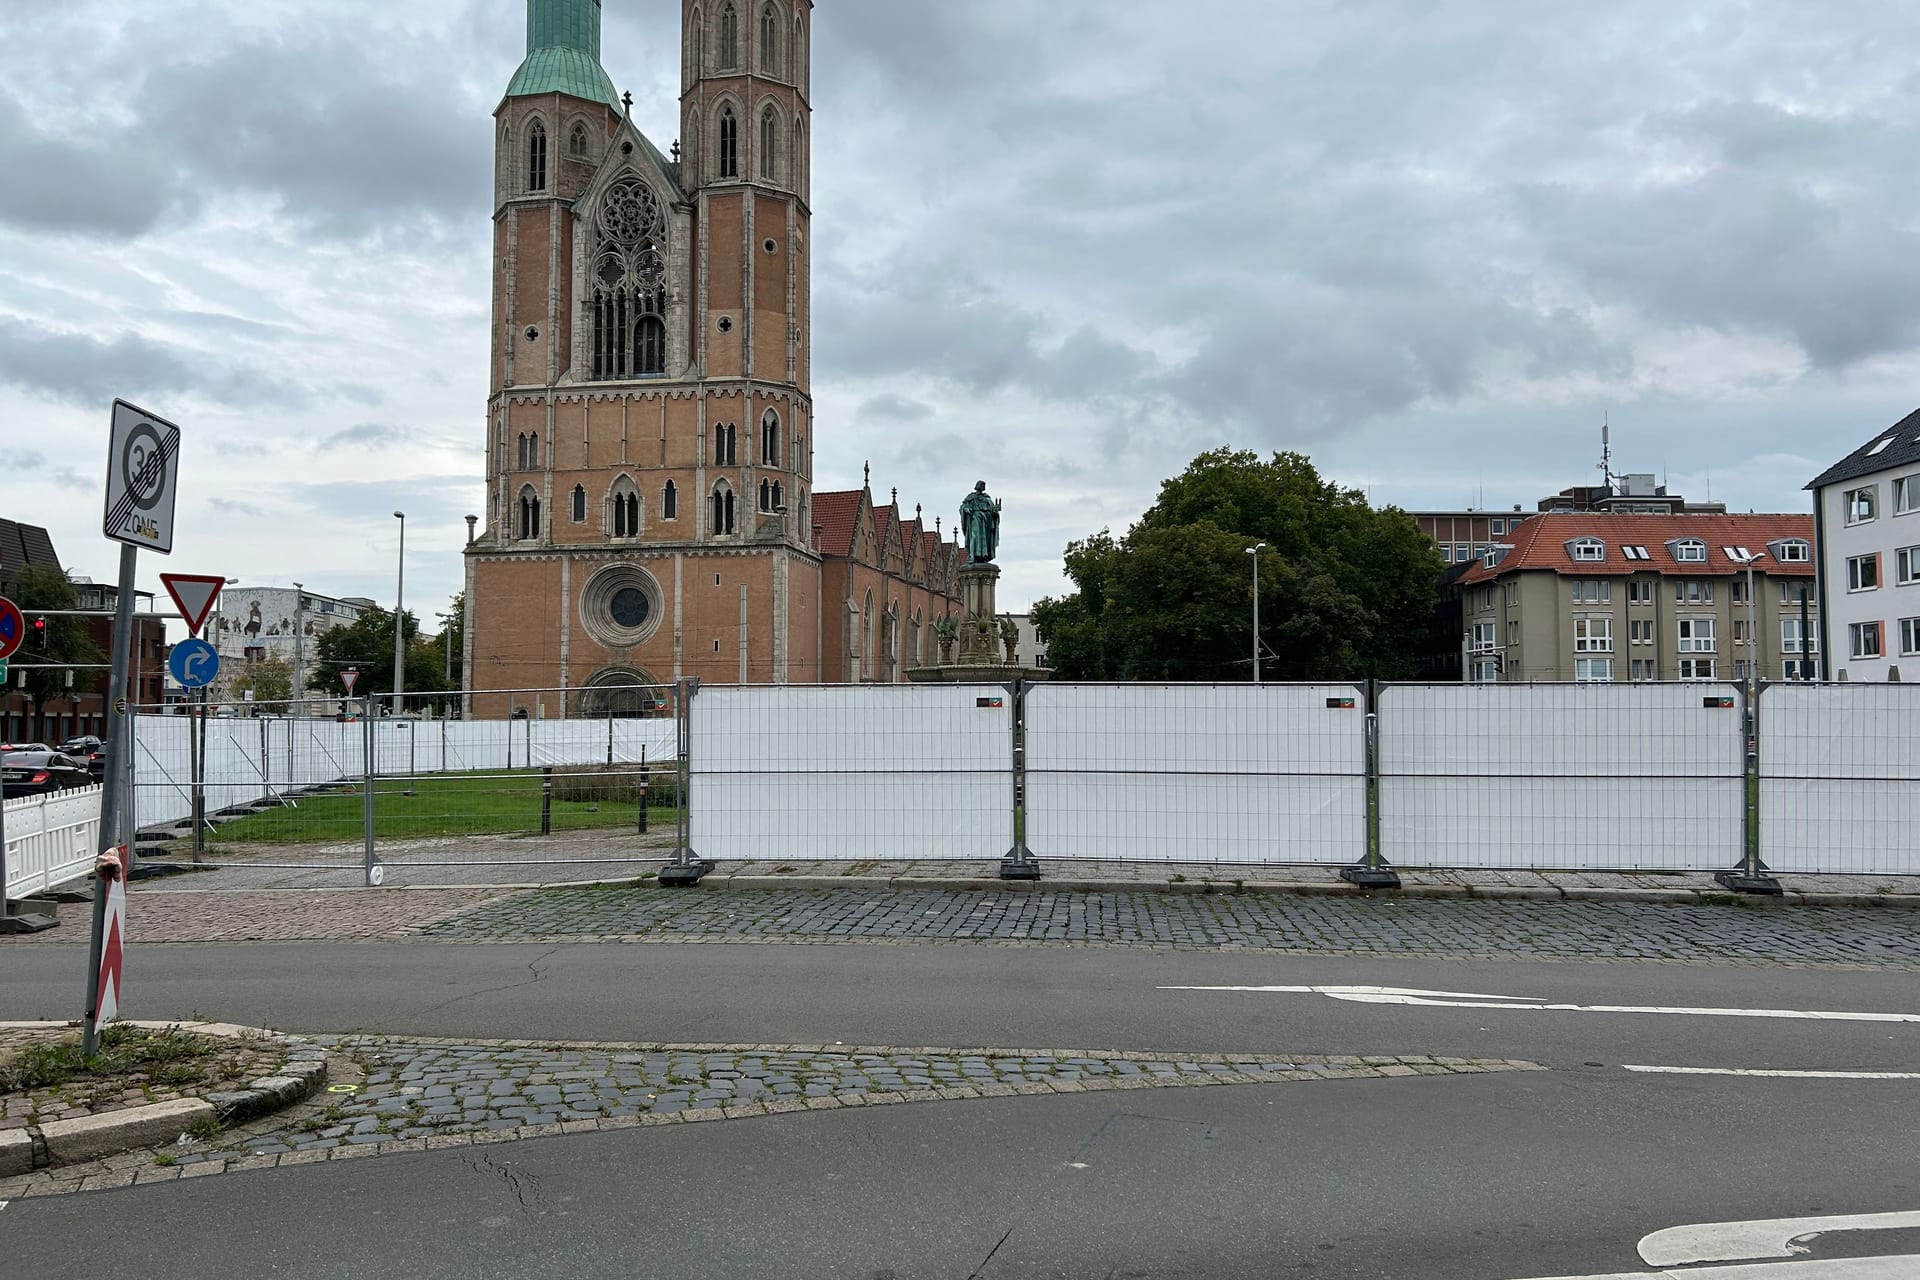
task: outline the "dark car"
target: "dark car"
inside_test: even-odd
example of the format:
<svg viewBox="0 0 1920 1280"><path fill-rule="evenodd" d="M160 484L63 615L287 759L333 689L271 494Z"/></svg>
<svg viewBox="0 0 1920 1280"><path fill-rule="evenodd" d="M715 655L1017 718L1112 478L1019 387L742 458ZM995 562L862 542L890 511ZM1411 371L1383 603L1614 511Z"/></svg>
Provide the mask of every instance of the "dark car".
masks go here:
<svg viewBox="0 0 1920 1280"><path fill-rule="evenodd" d="M29 750L0 753L0 797L12 798L45 794L94 785L94 779L83 764L69 756L49 750Z"/></svg>
<svg viewBox="0 0 1920 1280"><path fill-rule="evenodd" d="M96 781L103 779L105 760L105 745L102 739L89 735L71 738L59 745L56 750L83 763Z"/></svg>

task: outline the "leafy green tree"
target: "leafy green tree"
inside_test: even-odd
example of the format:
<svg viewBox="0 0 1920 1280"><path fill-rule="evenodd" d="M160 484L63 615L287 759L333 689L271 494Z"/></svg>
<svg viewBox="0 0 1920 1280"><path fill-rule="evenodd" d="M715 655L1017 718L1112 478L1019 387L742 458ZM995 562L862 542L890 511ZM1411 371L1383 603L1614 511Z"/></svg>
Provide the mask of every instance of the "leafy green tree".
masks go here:
<svg viewBox="0 0 1920 1280"><path fill-rule="evenodd" d="M1258 558L1265 679L1409 678L1444 566L1440 554L1404 511L1371 508L1362 493L1324 482L1305 455L1278 452L1265 462L1251 452L1220 449L1199 456L1181 475L1164 482L1158 500L1121 540L1106 531L1069 545L1064 558L1073 593L1035 605L1035 624L1057 673L1068 679L1250 679L1252 564L1245 552L1259 541L1268 544Z"/></svg>
<svg viewBox="0 0 1920 1280"><path fill-rule="evenodd" d="M291 699L294 673L290 664L276 657L268 657L248 667L235 678L227 696L227 701L250 704L256 712L272 715L285 714Z"/></svg>
<svg viewBox="0 0 1920 1280"><path fill-rule="evenodd" d="M344 696L340 673L351 667L359 670L354 697L393 692L394 613L374 607L366 610L352 623L327 630L315 639L316 654L307 682L309 690L330 698ZM443 675L444 653L436 642L421 639L417 617L410 611L403 613L405 694L443 693L448 687ZM409 700L408 710L422 709L429 704Z"/></svg>
<svg viewBox="0 0 1920 1280"><path fill-rule="evenodd" d="M51 566L26 566L21 569L10 591L26 620L29 638L13 660L24 666L48 666L55 669L27 671L25 689L42 715L50 700L75 699L98 692L110 682L106 671L72 668L72 686L68 688L66 667L83 668L107 662L107 656L90 637L85 618L47 616L43 647L33 627L40 611L74 610L78 607L76 591L65 573Z"/></svg>

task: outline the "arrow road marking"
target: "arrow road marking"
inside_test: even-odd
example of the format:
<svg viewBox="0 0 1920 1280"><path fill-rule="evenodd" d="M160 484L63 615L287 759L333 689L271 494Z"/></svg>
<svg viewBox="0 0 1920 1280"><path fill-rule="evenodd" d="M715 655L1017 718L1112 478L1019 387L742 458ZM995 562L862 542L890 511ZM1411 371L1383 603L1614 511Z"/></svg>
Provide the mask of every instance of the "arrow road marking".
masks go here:
<svg viewBox="0 0 1920 1280"><path fill-rule="evenodd" d="M1157 987L1161 990L1279 994L1316 994L1347 1002L1388 1005L1531 1012L1568 1012L1622 1014L1678 1015L1739 1018L1818 1020L1884 1023L1920 1023L1920 1014L1770 1009L1707 1008L1550 1003L1531 998L1373 986L1178 986Z"/></svg>
<svg viewBox="0 0 1920 1280"><path fill-rule="evenodd" d="M1813 1260L1800 1257L1812 1251L1806 1241L1829 1233L1912 1229L1920 1226L1920 1211L1882 1214L1779 1219L1691 1225L1654 1232L1639 1241L1640 1258L1659 1271L1559 1277L1554 1280L1660 1280L1664 1278L1705 1277L1709 1280L1909 1280L1920 1272L1920 1255ZM1758 1259L1791 1259L1795 1261L1754 1263ZM1702 1265L1733 1262L1741 1265Z"/></svg>

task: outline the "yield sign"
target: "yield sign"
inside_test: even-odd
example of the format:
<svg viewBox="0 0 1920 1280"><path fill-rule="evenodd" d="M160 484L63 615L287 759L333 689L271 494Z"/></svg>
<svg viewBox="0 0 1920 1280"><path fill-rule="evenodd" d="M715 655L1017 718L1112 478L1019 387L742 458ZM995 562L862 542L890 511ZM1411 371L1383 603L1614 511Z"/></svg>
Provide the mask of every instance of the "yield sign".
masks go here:
<svg viewBox="0 0 1920 1280"><path fill-rule="evenodd" d="M359 674L358 669L346 669L339 674L347 693L351 695L354 690Z"/></svg>
<svg viewBox="0 0 1920 1280"><path fill-rule="evenodd" d="M192 636L198 636L220 593L225 580L218 576L174 574L161 574L161 581L178 608Z"/></svg>

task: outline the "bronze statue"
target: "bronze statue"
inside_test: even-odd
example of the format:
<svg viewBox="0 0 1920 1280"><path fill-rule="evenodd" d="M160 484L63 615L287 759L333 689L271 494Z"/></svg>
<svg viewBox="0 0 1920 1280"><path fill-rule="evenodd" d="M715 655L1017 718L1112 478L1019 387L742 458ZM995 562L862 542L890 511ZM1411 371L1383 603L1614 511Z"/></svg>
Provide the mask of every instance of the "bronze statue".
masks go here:
<svg viewBox="0 0 1920 1280"><path fill-rule="evenodd" d="M994 560L998 548L1000 519L1003 503L987 495L985 481L980 481L961 504L960 513L961 526L968 555L967 564L987 564Z"/></svg>

